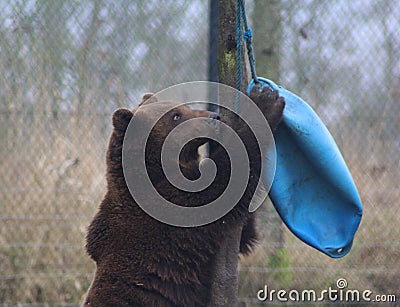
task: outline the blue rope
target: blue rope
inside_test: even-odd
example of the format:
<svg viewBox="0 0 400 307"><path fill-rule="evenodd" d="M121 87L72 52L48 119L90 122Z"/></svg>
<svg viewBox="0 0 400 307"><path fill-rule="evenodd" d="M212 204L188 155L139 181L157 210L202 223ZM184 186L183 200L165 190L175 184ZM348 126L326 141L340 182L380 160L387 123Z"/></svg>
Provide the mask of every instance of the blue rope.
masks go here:
<svg viewBox="0 0 400 307"><path fill-rule="evenodd" d="M245 11L245 5L244 0L237 0L237 10L236 23L237 31L236 29L237 37L237 47L240 45L240 52L238 49L238 55L242 55L241 47L242 37L242 19L244 26L244 32L243 36L246 43L246 47L248 52L248 56L251 72L252 78L257 86L260 85L256 72L255 63L255 58L252 45L252 29L248 27L247 19ZM241 59L236 63L242 65ZM240 32L238 35L238 29L240 26ZM240 68L241 73L242 75L242 68ZM241 77L240 80L241 82ZM240 40L240 44L239 43Z"/></svg>

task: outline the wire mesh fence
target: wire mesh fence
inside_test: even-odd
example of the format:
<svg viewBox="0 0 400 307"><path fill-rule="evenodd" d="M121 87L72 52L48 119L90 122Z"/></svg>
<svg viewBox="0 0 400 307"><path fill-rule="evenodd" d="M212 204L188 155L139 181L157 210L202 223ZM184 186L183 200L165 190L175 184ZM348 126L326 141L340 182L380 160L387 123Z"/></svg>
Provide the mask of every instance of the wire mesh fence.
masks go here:
<svg viewBox="0 0 400 307"><path fill-rule="evenodd" d="M94 264L84 252L84 238L86 229L105 191L105 149L111 129L111 114L118 106L133 107L144 92L154 92L181 82L207 79L208 3L204 1L148 1L139 3L132 1L4 1L0 2L0 299L2 306L78 306L92 278ZM398 201L400 194L400 118L400 7L395 0L346 1L288 0L254 1L247 2L255 37L255 50L271 37L257 37L257 33L264 33L257 13L274 11L280 26L274 31L275 44L261 51L256 66L265 68L265 77L273 75L283 85L307 100L326 123L341 149L360 192L364 207L364 216L351 253L339 261L330 259L299 241L282 224L270 204L265 204L259 215L259 228L263 236L260 245L253 255L240 262L239 294L241 305L252 306L257 304L257 291L266 285L274 289L309 289L322 290L334 285L339 278L345 278L352 289L369 289L375 294L400 296L400 209ZM261 60L263 54L278 54L279 71L268 71L274 65Z"/></svg>

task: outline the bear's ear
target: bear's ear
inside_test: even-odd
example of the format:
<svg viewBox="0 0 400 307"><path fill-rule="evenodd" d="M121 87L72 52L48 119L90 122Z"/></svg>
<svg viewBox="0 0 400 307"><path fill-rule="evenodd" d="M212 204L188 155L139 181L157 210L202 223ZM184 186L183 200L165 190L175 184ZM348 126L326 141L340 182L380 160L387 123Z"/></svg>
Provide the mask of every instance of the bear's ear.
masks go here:
<svg viewBox="0 0 400 307"><path fill-rule="evenodd" d="M115 129L121 131L125 131L133 115L133 113L129 110L125 108L122 108L115 111L114 112L112 118L113 125Z"/></svg>
<svg viewBox="0 0 400 307"><path fill-rule="evenodd" d="M157 102L158 100L154 94L152 93L147 93L143 95L141 103L138 105L140 106L144 104L147 104Z"/></svg>

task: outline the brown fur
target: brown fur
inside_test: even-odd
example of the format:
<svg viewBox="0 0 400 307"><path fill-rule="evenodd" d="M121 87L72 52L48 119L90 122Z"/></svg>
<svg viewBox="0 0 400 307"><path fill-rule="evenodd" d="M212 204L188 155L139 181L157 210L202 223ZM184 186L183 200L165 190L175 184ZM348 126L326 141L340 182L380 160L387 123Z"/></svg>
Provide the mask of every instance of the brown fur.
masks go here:
<svg viewBox="0 0 400 307"><path fill-rule="evenodd" d="M249 253L256 241L255 218L248 211L248 206L258 180L261 155L251 131L238 121L236 130L245 142L251 161L250 180L245 193L239 203L224 217L208 225L192 228L175 227L159 222L142 211L130 194L124 179L122 167L122 145L126 129L133 115L143 117L152 117L143 106L136 110L120 109L113 113L113 129L107 153L107 178L108 190L95 217L89 227L86 249L97 266L96 273L85 302L85 306L205 306L209 300L213 261L224 235L233 224L240 222L244 223L240 251L245 254ZM162 175L160 163L160 144L172 128L171 114L162 118L150 135L146 153L146 161L152 182L163 196L182 206L199 206L212 200L224 190L230 169L227 153L216 144L212 144L210 155L217 165L217 174L214 183L204 191L197 193L195 198L191 193L177 192ZM253 91L251 97L265 114L272 129L276 127L281 119L285 101L275 92L264 91L260 93ZM199 177L197 149L205 140L189 142L180 155L180 166L184 175L191 179ZM196 111L184 106L180 106L175 109L182 114L182 121L190 118L209 116L209 111ZM153 96L146 94L141 103L157 103ZM221 121L229 121L226 117Z"/></svg>

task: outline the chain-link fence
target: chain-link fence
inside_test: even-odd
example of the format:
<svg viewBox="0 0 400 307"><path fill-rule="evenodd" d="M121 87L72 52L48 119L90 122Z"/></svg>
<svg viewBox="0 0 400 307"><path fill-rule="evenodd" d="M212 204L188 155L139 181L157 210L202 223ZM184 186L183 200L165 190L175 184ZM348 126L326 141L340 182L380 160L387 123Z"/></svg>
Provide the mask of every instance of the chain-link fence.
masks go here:
<svg viewBox="0 0 400 307"><path fill-rule="evenodd" d="M1 0L0 6L0 295L2 306L78 306L92 278L94 264L84 252L84 238L86 229L105 191L105 150L111 128L111 111L120 106L133 107L144 92L155 92L168 86L186 81L207 80L208 5L207 1L114 1L13 1ZM364 216L351 253L342 259L333 260L303 244L284 228L273 210L266 208L260 212L259 230L264 234L273 227L275 236L265 235L255 253L241 262L239 287L240 301L245 305L256 305L257 291L267 285L271 289L309 289L322 290L335 285L338 278L345 278L350 289L368 290L381 295L395 294L400 300L400 208L397 200L400 196L400 118L400 7L397 0L318 1L254 0L247 3L251 18L262 12L273 12L280 24L273 34L276 40L274 45L261 50L261 54L276 53L279 57L279 71L267 72L274 65L258 59L256 65L266 67L266 77L276 74L279 82L304 98L315 108L334 136L348 164L363 200ZM266 29L253 27L255 37ZM258 18L251 23L263 24ZM259 40L259 47L268 37Z"/></svg>

